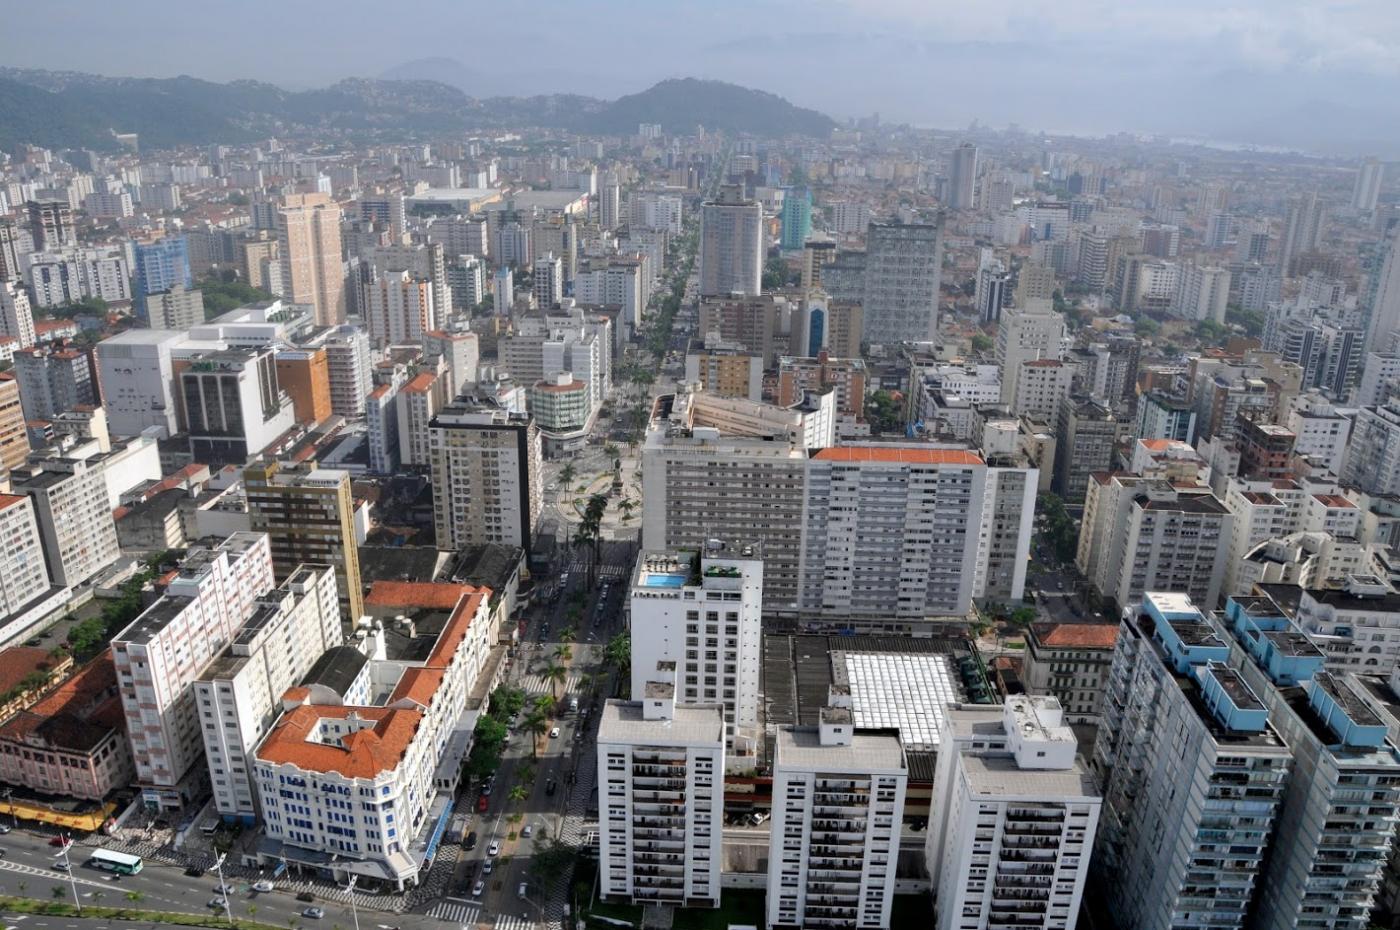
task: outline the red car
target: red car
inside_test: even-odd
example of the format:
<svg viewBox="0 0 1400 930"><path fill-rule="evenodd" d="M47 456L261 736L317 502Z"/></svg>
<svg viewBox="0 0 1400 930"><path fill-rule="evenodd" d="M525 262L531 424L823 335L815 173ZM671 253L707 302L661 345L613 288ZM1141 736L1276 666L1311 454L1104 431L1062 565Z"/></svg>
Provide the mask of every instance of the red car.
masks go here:
<svg viewBox="0 0 1400 930"><path fill-rule="evenodd" d="M489 806L489 799L485 794L479 797L477 804L477 811L483 813L487 811Z"/></svg>
<svg viewBox="0 0 1400 930"><path fill-rule="evenodd" d="M49 841L48 845L55 847L60 847L65 845L65 839L60 836L55 836Z"/></svg>

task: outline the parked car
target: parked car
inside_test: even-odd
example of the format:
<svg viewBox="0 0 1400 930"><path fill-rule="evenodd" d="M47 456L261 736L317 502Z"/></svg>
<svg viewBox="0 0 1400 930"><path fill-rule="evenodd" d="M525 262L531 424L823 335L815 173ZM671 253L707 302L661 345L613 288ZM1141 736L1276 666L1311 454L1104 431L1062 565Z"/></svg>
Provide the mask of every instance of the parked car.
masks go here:
<svg viewBox="0 0 1400 930"><path fill-rule="evenodd" d="M204 876L206 871L203 869L196 866L191 866L184 869L184 874L189 877L200 878Z"/></svg>
<svg viewBox="0 0 1400 930"><path fill-rule="evenodd" d="M477 842L477 833L474 831L470 831L464 841L463 845L464 849L469 851L475 849Z"/></svg>
<svg viewBox="0 0 1400 930"><path fill-rule="evenodd" d="M304 891L299 893L295 896L298 901L307 902L315 901L315 896L312 892Z"/></svg>
<svg viewBox="0 0 1400 930"><path fill-rule="evenodd" d="M546 796L554 796L557 786L556 778L551 777L547 780L546 787Z"/></svg>
<svg viewBox="0 0 1400 930"><path fill-rule="evenodd" d="M486 795L482 795L478 798L477 807L477 811L483 813L487 811L489 806L489 799Z"/></svg>
<svg viewBox="0 0 1400 930"><path fill-rule="evenodd" d="M483 862L482 871L483 876L491 874L494 869L494 860L488 859Z"/></svg>

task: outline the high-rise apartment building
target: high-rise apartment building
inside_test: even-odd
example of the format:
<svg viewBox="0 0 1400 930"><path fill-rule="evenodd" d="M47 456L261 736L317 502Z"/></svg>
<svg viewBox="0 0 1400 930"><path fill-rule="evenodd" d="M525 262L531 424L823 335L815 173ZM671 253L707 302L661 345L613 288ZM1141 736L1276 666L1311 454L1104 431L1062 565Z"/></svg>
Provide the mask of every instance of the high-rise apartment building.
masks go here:
<svg viewBox="0 0 1400 930"><path fill-rule="evenodd" d="M192 684L226 645L232 642L256 606L257 599L273 587L271 551L264 533L235 533L214 549L193 549L183 561L176 576L167 583L165 594L112 639L113 652L143 804L158 809L178 809L201 793L208 775L204 765L204 726Z"/></svg>
<svg viewBox="0 0 1400 930"><path fill-rule="evenodd" d="M1400 493L1400 399L1377 407L1363 407L1358 409L1353 422L1351 440L1344 462L1341 476L1344 483L1369 493L1389 495Z"/></svg>
<svg viewBox="0 0 1400 930"><path fill-rule="evenodd" d="M1320 200L1316 191L1298 196L1289 202L1280 243L1278 266L1280 272L1286 276L1291 275L1294 261L1300 254L1317 250L1327 226L1328 213L1326 204Z"/></svg>
<svg viewBox="0 0 1400 930"><path fill-rule="evenodd" d="M621 201L619 180L615 172L604 173L599 190L599 225L604 229L610 230L615 229L620 225L621 213Z"/></svg>
<svg viewBox="0 0 1400 930"><path fill-rule="evenodd" d="M0 494L0 537L6 541L0 552L0 618L8 618L50 590L50 577L45 562L40 529L35 517L34 503L28 495Z"/></svg>
<svg viewBox="0 0 1400 930"><path fill-rule="evenodd" d="M1197 265L1193 263L1179 267L1177 298L1172 306L1172 314L1183 319L1196 321L1211 320L1220 324L1224 324L1231 277L1230 271L1226 268Z"/></svg>
<svg viewBox="0 0 1400 930"><path fill-rule="evenodd" d="M18 282L0 280L0 336L14 341L16 348L29 348L35 344L36 336L32 310L27 293Z"/></svg>
<svg viewBox="0 0 1400 930"><path fill-rule="evenodd" d="M369 335L378 347L420 342L426 333L436 328L440 310L434 301L434 288L429 280L412 276L408 270L382 272L364 286Z"/></svg>
<svg viewBox="0 0 1400 930"><path fill-rule="evenodd" d="M913 224L871 223L868 229L864 290L864 337L867 342L885 344L904 342L936 342L938 337L938 314L942 259L942 216L931 223Z"/></svg>
<svg viewBox="0 0 1400 930"><path fill-rule="evenodd" d="M22 404L27 419L49 419L82 405L98 405L99 397L92 375L89 357L84 353L61 343L46 343L32 348L16 350L13 355L14 373L19 385Z"/></svg>
<svg viewBox="0 0 1400 930"><path fill-rule="evenodd" d="M529 416L465 401L444 407L430 423L435 525L439 549L455 550L463 546L481 543L499 543L532 549L533 534L543 503L542 470L542 441L538 427Z"/></svg>
<svg viewBox="0 0 1400 930"><path fill-rule="evenodd" d="M0 282L23 280L23 269L20 263L22 233L14 223L0 221Z"/></svg>
<svg viewBox="0 0 1400 930"><path fill-rule="evenodd" d="M1272 930L1299 928L1349 928L1365 926L1381 884L1380 865L1389 855L1400 805L1400 753L1387 740L1387 723L1372 705L1373 693L1352 676L1324 672L1324 653L1266 597L1231 598L1215 626L1230 647L1230 663L1269 710L1269 720L1292 752L1293 762L1251 925Z"/></svg>
<svg viewBox="0 0 1400 930"><path fill-rule="evenodd" d="M1071 509L1077 509L1083 505L1092 474L1112 469L1117 442L1129 430L1129 424L1120 419L1111 406L1086 397L1071 395L1062 402L1056 422L1056 435L1053 489Z"/></svg>
<svg viewBox="0 0 1400 930"><path fill-rule="evenodd" d="M957 210L972 210L975 206L975 198L978 162L978 148L970 143L963 143L956 148L951 157L948 190L948 207Z"/></svg>
<svg viewBox="0 0 1400 930"><path fill-rule="evenodd" d="M73 207L65 200L31 200L26 203L36 253L76 245L77 241L72 214Z"/></svg>
<svg viewBox="0 0 1400 930"><path fill-rule="evenodd" d="M302 349L288 348L278 350L275 359L279 387L287 393L293 404L293 414L296 422L311 427L317 426L332 415L331 396L328 357L325 349Z"/></svg>
<svg viewBox="0 0 1400 930"><path fill-rule="evenodd" d="M758 201L745 198L741 186L724 185L716 199L702 204L699 255L700 296L727 296L737 294L756 296L761 294L765 247L762 206Z"/></svg>
<svg viewBox="0 0 1400 930"><path fill-rule="evenodd" d="M278 588L258 597L252 612L229 643L193 682L194 699L201 719L217 721L216 725L203 728L202 737L212 785L215 808L226 821L253 824L260 818L251 755L277 716L284 691L301 680L323 653L339 645L343 639L336 589L336 574L330 565L307 565L298 566Z"/></svg>
<svg viewBox="0 0 1400 930"><path fill-rule="evenodd" d="M1079 757L1076 737L1064 720L1063 708L1055 698L1015 695L1001 705L954 704L945 709L946 730L941 730L930 825L927 840L927 861L936 886L936 926L941 930L976 930L1005 926L1067 930L1076 927L1102 802L1091 772Z"/></svg>
<svg viewBox="0 0 1400 930"><path fill-rule="evenodd" d="M313 463L285 468L275 461L252 463L244 469L244 483L251 529L268 534L276 578L284 583L303 563L334 566L341 604L348 624L355 624L365 614L354 521L354 503L349 472L317 466Z"/></svg>
<svg viewBox="0 0 1400 930"><path fill-rule="evenodd" d="M334 414L350 418L365 416L366 398L372 388L371 353L368 333L359 327L341 326L327 331L312 342L304 344L304 348L321 347L326 351L331 410Z"/></svg>
<svg viewBox="0 0 1400 930"><path fill-rule="evenodd" d="M1380 190L1384 174L1384 166L1375 158L1367 158L1359 167L1352 192L1351 205L1353 210L1366 213L1374 212L1377 208Z"/></svg>
<svg viewBox="0 0 1400 930"><path fill-rule="evenodd" d="M676 671L676 699L683 704L721 704L725 717L725 740L730 752L751 762L760 744L759 709L760 645L764 564L760 553L748 546L729 551L712 544L705 553L642 551L632 580L629 603L633 655L632 694L641 694L660 663L672 663Z"/></svg>
<svg viewBox="0 0 1400 930"><path fill-rule="evenodd" d="M344 323L346 311L340 229L342 210L327 193L289 194L276 214L283 293L292 303L309 304L315 307L315 319L318 325L332 326Z"/></svg>
<svg viewBox="0 0 1400 930"><path fill-rule="evenodd" d="M1015 402L1020 373L1024 364L1031 361L1063 359L1066 331L1064 318L1043 301L1035 301L1027 305L1004 310L998 328L995 348L996 362L1001 374L1001 402L1008 405Z"/></svg>
<svg viewBox="0 0 1400 930"><path fill-rule="evenodd" d="M79 585L116 561L120 553L107 485L101 464L84 457L51 457L12 473L12 490L31 499L42 538L49 574L56 585L68 587Z"/></svg>
<svg viewBox="0 0 1400 930"><path fill-rule="evenodd" d="M6 471L14 470L25 462L30 451L30 444L20 394L19 384L12 374L4 373L0 375L0 462Z"/></svg>
<svg viewBox="0 0 1400 930"><path fill-rule="evenodd" d="M597 735L597 776L599 807L599 893L609 899L626 899L638 904L690 908L719 906L722 863L723 796L725 761L724 714L719 704L682 704L675 701L674 670L651 669L651 678L633 701L608 700L604 703Z"/></svg>
<svg viewBox="0 0 1400 930"><path fill-rule="evenodd" d="M179 432L180 413L172 352L188 339L187 333L155 329L132 329L103 340L94 349L110 433L117 436L135 436L152 427L159 428L161 439Z"/></svg>
<svg viewBox="0 0 1400 930"><path fill-rule="evenodd" d="M187 290L183 285L177 285L159 293L150 295L146 300L146 311L149 325L154 329L172 330L184 332L205 322L205 315L202 290Z"/></svg>
<svg viewBox="0 0 1400 930"><path fill-rule="evenodd" d="M555 306L563 296L564 286L563 266L561 260L551 252L536 258L533 265L532 287L537 307L547 309Z"/></svg>
<svg viewBox="0 0 1400 930"><path fill-rule="evenodd" d="M1110 915L1119 925L1151 930L1184 927L1243 927L1261 879L1263 861L1275 830L1292 760L1290 749L1270 721L1269 709L1229 661L1231 649L1185 595L1150 592L1122 620L1093 757L1105 797L1092 865L1103 889Z"/></svg>
<svg viewBox="0 0 1400 930"><path fill-rule="evenodd" d="M1384 246L1384 256L1369 303L1366 336L1366 351L1374 353L1388 353L1390 340L1393 334L1400 330L1400 230L1394 229L1388 232Z"/></svg>
<svg viewBox="0 0 1400 930"><path fill-rule="evenodd" d="M811 221L812 199L810 189L803 187L785 189L780 219L780 246L783 251L797 252L803 249L811 233Z"/></svg>
<svg viewBox="0 0 1400 930"><path fill-rule="evenodd" d="M193 289L193 277L191 272L188 243L186 236L168 236L156 241L135 243L133 250L133 270L134 282L132 292L133 299L138 315L149 319L150 300L153 296L177 287L187 290Z"/></svg>
<svg viewBox="0 0 1400 930"><path fill-rule="evenodd" d="M1204 486L1187 487L1179 483L1133 476L1098 473L1089 478L1077 563L1099 595L1122 608L1139 600L1145 591L1179 592L1189 595L1196 604L1215 605L1223 588L1234 518L1229 509Z"/></svg>
<svg viewBox="0 0 1400 930"><path fill-rule="evenodd" d="M766 922L767 929L815 927L838 928L889 928L909 770L898 732L856 728L849 694L833 694L815 726L784 726L777 728L773 760L773 796L769 847Z"/></svg>

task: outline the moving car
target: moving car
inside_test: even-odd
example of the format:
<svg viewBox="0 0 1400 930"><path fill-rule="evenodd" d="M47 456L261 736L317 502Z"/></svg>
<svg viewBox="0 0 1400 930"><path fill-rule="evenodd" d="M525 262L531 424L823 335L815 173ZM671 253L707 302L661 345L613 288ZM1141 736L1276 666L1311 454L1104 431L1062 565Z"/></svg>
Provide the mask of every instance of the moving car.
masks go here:
<svg viewBox="0 0 1400 930"><path fill-rule="evenodd" d="M206 902L206 907L213 909L224 909L227 907L227 903L225 899L220 897L215 897Z"/></svg>
<svg viewBox="0 0 1400 930"><path fill-rule="evenodd" d="M489 846L487 852L488 857L494 858L500 854L500 847L499 842L493 841Z"/></svg>
<svg viewBox="0 0 1400 930"><path fill-rule="evenodd" d="M557 786L556 778L551 777L547 780L546 787L546 796L554 796Z"/></svg>
<svg viewBox="0 0 1400 930"><path fill-rule="evenodd" d="M494 860L490 859L486 859L483 863L482 872L483 875L490 875L494 869Z"/></svg>
<svg viewBox="0 0 1400 930"><path fill-rule="evenodd" d="M550 730L549 734L549 738L554 739L559 738L560 734L560 728L556 726Z"/></svg>
<svg viewBox="0 0 1400 930"><path fill-rule="evenodd" d="M522 831L521 836L527 838L532 836L533 830L533 825L525 825Z"/></svg>
<svg viewBox="0 0 1400 930"><path fill-rule="evenodd" d="M257 892L271 892L274 890L274 886L272 882L263 880L265 881L258 881L252 885L252 889Z"/></svg>
<svg viewBox="0 0 1400 930"><path fill-rule="evenodd" d="M305 908L302 912L303 917L314 919L320 919L324 917L324 910L319 907L314 906Z"/></svg>
<svg viewBox="0 0 1400 930"><path fill-rule="evenodd" d="M518 887L517 892L517 896L522 899L527 896L528 886L526 882L521 882Z"/></svg>
<svg viewBox="0 0 1400 930"><path fill-rule="evenodd" d="M471 893L472 897L479 898L484 893L485 885L484 881L479 880L474 883Z"/></svg>
<svg viewBox="0 0 1400 930"><path fill-rule="evenodd" d="M52 868L58 871L69 871L69 864L61 860L59 860L54 862Z"/></svg>

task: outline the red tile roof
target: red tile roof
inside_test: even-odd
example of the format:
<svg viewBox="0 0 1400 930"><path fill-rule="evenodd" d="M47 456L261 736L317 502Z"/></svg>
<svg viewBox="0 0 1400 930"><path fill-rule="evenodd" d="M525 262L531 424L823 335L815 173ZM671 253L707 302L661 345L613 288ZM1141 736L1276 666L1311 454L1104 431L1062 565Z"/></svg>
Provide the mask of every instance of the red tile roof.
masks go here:
<svg viewBox="0 0 1400 930"><path fill-rule="evenodd" d="M419 374L400 390L403 392L410 393L425 393L431 390L438 377L431 373L425 372Z"/></svg>
<svg viewBox="0 0 1400 930"><path fill-rule="evenodd" d="M407 582L382 580L374 582L365 600L366 606L381 607L414 607L432 609L450 609L456 606L463 595L475 592L475 588L469 585L429 582Z"/></svg>
<svg viewBox="0 0 1400 930"><path fill-rule="evenodd" d="M818 450L812 457L817 460L830 461L872 461L923 464L982 465L983 458L969 450L876 446L837 446Z"/></svg>
<svg viewBox="0 0 1400 930"><path fill-rule="evenodd" d="M306 771L336 773L348 778L373 778L382 772L396 769L423 719L420 711L377 707L349 707L333 705L302 705L282 716L257 751L258 760L274 764L290 764ZM322 719L348 719L352 717L374 722L373 726L359 730L336 741L325 743L309 740Z"/></svg>
<svg viewBox="0 0 1400 930"><path fill-rule="evenodd" d="M47 671L57 664L47 649L35 647L18 646L0 650L0 696L21 684L26 676L37 671Z"/></svg>
<svg viewBox="0 0 1400 930"><path fill-rule="evenodd" d="M27 499L26 495L0 494L0 511L16 505Z"/></svg>
<svg viewBox="0 0 1400 930"><path fill-rule="evenodd" d="M1036 624L1033 629L1037 639L1041 645L1052 648L1110 649L1115 646L1119 625L1110 623L1057 623L1055 624Z"/></svg>
<svg viewBox="0 0 1400 930"><path fill-rule="evenodd" d="M1332 508L1355 508L1355 504L1343 496L1331 494L1316 494L1313 496L1325 506Z"/></svg>

